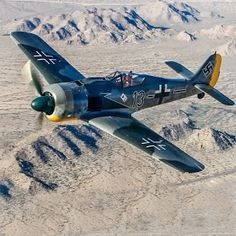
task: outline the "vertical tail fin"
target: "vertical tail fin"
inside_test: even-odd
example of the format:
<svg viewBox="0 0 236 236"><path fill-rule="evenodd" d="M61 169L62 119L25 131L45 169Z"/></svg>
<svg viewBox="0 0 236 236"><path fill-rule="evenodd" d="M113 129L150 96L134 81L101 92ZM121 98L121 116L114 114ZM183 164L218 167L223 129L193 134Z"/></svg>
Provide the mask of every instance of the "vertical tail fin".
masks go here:
<svg viewBox="0 0 236 236"><path fill-rule="evenodd" d="M206 93L218 101L225 105L233 106L235 104L234 101L233 101L216 89L214 88L218 80L220 74L220 70L222 61L222 56L216 53L209 57L203 65L193 77L191 81L193 84L193 86L203 93Z"/></svg>
<svg viewBox="0 0 236 236"><path fill-rule="evenodd" d="M222 61L222 58L220 54L215 53L209 57L203 65L192 78L192 82L195 84L197 84L201 83L211 85L209 86L214 87L216 84L218 80L220 74L220 70Z"/></svg>

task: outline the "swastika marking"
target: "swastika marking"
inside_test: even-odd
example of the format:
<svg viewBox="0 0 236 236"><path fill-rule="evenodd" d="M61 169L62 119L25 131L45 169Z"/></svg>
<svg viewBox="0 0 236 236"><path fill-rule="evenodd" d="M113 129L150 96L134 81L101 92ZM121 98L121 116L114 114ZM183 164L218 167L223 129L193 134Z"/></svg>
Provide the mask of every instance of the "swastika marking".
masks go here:
<svg viewBox="0 0 236 236"><path fill-rule="evenodd" d="M208 78L212 73L214 68L211 62L209 62L202 70L202 71L206 78Z"/></svg>

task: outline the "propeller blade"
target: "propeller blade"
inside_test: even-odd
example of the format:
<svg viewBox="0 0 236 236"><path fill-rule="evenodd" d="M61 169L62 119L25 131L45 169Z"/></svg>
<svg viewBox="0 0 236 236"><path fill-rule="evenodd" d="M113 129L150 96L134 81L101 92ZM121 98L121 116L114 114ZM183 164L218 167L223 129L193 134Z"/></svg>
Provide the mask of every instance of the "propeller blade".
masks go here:
<svg viewBox="0 0 236 236"><path fill-rule="evenodd" d="M37 78L33 76L35 75L32 74L32 82L38 94L39 93L42 97L43 91L43 90L42 86L39 81L40 80L35 79Z"/></svg>
<svg viewBox="0 0 236 236"><path fill-rule="evenodd" d="M39 130L41 130L43 126L44 119L44 115L42 112L38 114L40 115L37 116L37 121L36 122L38 131Z"/></svg>
<svg viewBox="0 0 236 236"><path fill-rule="evenodd" d="M42 95L43 93L43 85L41 81L42 76L40 74L38 71L31 62L32 61L28 61L24 66L22 70L22 74L23 78L27 81L30 86L34 88L34 90L36 93L36 95Z"/></svg>

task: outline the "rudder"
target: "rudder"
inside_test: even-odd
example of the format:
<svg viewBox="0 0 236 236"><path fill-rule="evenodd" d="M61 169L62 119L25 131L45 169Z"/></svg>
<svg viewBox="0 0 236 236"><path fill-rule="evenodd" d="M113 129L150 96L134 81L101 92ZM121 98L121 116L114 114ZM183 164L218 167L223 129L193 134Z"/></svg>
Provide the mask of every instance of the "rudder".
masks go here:
<svg viewBox="0 0 236 236"><path fill-rule="evenodd" d="M220 70L222 62L222 58L220 54L215 53L209 57L203 65L199 70L194 76L191 81L193 84L193 86L203 93L206 93L218 101L225 105L233 106L235 104L232 100L216 89L214 88L218 80L220 74Z"/></svg>
<svg viewBox="0 0 236 236"><path fill-rule="evenodd" d="M222 58L220 54L215 53L209 57L203 65L192 78L192 82L195 84L197 84L201 83L211 85L209 86L214 87L216 84L218 80L220 74L220 70L222 62Z"/></svg>

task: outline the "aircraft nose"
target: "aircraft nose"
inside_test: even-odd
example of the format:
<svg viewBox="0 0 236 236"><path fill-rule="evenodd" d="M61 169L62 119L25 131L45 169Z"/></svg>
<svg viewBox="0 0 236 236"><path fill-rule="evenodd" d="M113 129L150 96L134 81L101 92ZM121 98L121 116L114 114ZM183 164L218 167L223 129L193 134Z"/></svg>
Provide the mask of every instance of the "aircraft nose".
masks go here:
<svg viewBox="0 0 236 236"><path fill-rule="evenodd" d="M34 109L36 111L40 112L44 112L49 115L52 114L55 107L55 103L53 98L49 96L40 96L42 97L38 97L33 100L31 104L32 109Z"/></svg>

